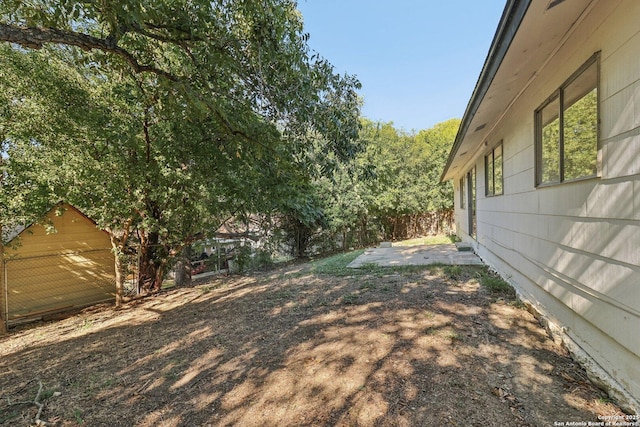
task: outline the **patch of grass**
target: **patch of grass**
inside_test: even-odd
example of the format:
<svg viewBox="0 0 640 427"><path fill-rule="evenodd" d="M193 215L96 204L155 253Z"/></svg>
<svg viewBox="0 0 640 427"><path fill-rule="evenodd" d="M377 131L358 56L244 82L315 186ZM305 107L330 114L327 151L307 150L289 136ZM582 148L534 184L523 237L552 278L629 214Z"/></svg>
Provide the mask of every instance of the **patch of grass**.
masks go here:
<svg viewBox="0 0 640 427"><path fill-rule="evenodd" d="M53 396L55 392L55 390L53 389L46 389L48 390L44 390L41 395L41 400L46 400Z"/></svg>
<svg viewBox="0 0 640 427"><path fill-rule="evenodd" d="M84 319L82 325L81 323L80 329L87 329L92 327L93 325L93 320L90 320Z"/></svg>
<svg viewBox="0 0 640 427"><path fill-rule="evenodd" d="M454 330L450 330L446 335L447 338L451 340L452 343L457 341L461 341L462 339L462 335L461 335Z"/></svg>
<svg viewBox="0 0 640 427"><path fill-rule="evenodd" d="M444 273L449 279L456 280L460 278L462 274L462 267L458 265L446 265L443 269Z"/></svg>
<svg viewBox="0 0 640 427"><path fill-rule="evenodd" d="M177 381L179 377L179 373L174 371L175 370L170 370L170 371L165 373L163 377L169 381L173 381L173 382Z"/></svg>
<svg viewBox="0 0 640 427"><path fill-rule="evenodd" d="M372 282L367 282L369 281L365 282L361 285L360 284L360 289L364 289L362 290L369 289L376 289L376 284Z"/></svg>
<svg viewBox="0 0 640 427"><path fill-rule="evenodd" d="M448 265L443 263L435 262L437 263L433 263L426 266L431 274L442 274L445 267L449 266Z"/></svg>
<svg viewBox="0 0 640 427"><path fill-rule="evenodd" d="M610 397L606 396L602 396L597 399L598 403L603 404L607 404L614 403L614 402Z"/></svg>
<svg viewBox="0 0 640 427"><path fill-rule="evenodd" d="M18 417L21 414L16 410L10 410L7 408L0 412L0 423L4 423L8 421L12 420Z"/></svg>
<svg viewBox="0 0 640 427"><path fill-rule="evenodd" d="M108 378L102 382L101 387L102 389L109 388L113 385L114 381L113 378Z"/></svg>
<svg viewBox="0 0 640 427"><path fill-rule="evenodd" d="M345 304L350 305L355 304L355 303L358 299L358 295L354 294L347 294L342 297L342 302Z"/></svg>
<svg viewBox="0 0 640 427"><path fill-rule="evenodd" d="M508 296L515 297L515 292L513 288L505 281L501 277L494 273L485 270L478 273L478 279L481 285L488 289L491 293L496 294L500 294Z"/></svg>
<svg viewBox="0 0 640 427"><path fill-rule="evenodd" d="M431 319L435 318L436 314L433 312L429 310L426 310L425 313L424 312L426 318Z"/></svg>
<svg viewBox="0 0 640 427"><path fill-rule="evenodd" d="M374 263L364 263L357 269L360 271L371 273L377 272L381 270L381 268L378 264Z"/></svg>
<svg viewBox="0 0 640 427"><path fill-rule="evenodd" d="M76 423L80 425L84 424L84 420L82 417L82 411L78 409L76 409L73 411L73 415L76 421Z"/></svg>
<svg viewBox="0 0 640 427"><path fill-rule="evenodd" d="M517 308L523 310L527 310L527 306L526 305L521 299L517 298L509 304L515 308Z"/></svg>
<svg viewBox="0 0 640 427"><path fill-rule="evenodd" d="M273 298L279 300L287 300L291 299L294 295L293 291L287 290L280 290L273 294Z"/></svg>
<svg viewBox="0 0 640 427"><path fill-rule="evenodd" d="M439 333L439 329L431 326L424 329L423 332L425 335L429 335L434 336L438 334Z"/></svg>
<svg viewBox="0 0 640 427"><path fill-rule="evenodd" d="M311 262L311 272L317 274L324 274L338 276L345 276L358 274L357 269L350 269L346 266L365 251L362 249L343 253L339 253L328 257L315 260Z"/></svg>

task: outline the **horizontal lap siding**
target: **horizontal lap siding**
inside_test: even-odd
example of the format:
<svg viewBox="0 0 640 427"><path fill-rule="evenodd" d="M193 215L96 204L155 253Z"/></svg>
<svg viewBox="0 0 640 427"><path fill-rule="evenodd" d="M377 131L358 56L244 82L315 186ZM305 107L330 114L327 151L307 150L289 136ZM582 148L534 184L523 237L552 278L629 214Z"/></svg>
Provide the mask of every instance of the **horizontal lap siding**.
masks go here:
<svg viewBox="0 0 640 427"><path fill-rule="evenodd" d="M115 287L114 260L108 235L97 228L95 224L79 212L67 205L62 207L62 215L57 215L53 212L47 217L56 230L51 232L41 225L33 225L22 233L17 245L13 244L5 250L5 261L7 285L8 319L13 320L42 313L89 305L114 298Z"/></svg>
<svg viewBox="0 0 640 427"><path fill-rule="evenodd" d="M12 242L5 250L5 257L9 259L13 256L18 256L23 258L35 256L43 256L55 254L110 248L109 236L103 231L99 230L94 223L69 205L64 205L51 211L43 221L47 226L36 224L32 225L22 232L16 242ZM56 214L57 209L61 215Z"/></svg>
<svg viewBox="0 0 640 427"><path fill-rule="evenodd" d="M481 155L476 162L478 174L478 253L490 264L509 278L536 307L557 324L630 393L640 401L640 340L636 337L640 328L640 67L637 62L640 57L640 1L610 2L600 1L585 20L513 107L489 139L504 141L504 196L484 197L484 167ZM601 51L600 107L601 178L535 189L534 184L533 114L536 108L595 51ZM465 220L466 211L458 211L457 218Z"/></svg>
<svg viewBox="0 0 640 427"><path fill-rule="evenodd" d="M79 307L114 298L113 256L109 250L104 250L73 255L7 260L8 297L10 320L48 311L52 311L70 307Z"/></svg>

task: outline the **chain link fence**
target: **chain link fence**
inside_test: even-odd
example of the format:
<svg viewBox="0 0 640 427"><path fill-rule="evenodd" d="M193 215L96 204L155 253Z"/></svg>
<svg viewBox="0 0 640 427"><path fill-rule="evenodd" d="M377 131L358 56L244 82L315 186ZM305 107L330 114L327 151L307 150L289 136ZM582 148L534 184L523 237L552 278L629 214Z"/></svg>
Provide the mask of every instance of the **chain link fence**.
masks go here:
<svg viewBox="0 0 640 427"><path fill-rule="evenodd" d="M3 305L4 318L10 323L25 319L37 318L47 314L75 309L97 303L114 300L115 290L114 257L110 249L101 249L70 253L31 257L10 258L4 259L4 275L2 279Z"/></svg>
<svg viewBox="0 0 640 427"><path fill-rule="evenodd" d="M124 278L124 287L123 292L125 296L134 296L140 294L141 292L139 280L140 262L141 253L138 246L129 246L122 255L121 262L122 273Z"/></svg>

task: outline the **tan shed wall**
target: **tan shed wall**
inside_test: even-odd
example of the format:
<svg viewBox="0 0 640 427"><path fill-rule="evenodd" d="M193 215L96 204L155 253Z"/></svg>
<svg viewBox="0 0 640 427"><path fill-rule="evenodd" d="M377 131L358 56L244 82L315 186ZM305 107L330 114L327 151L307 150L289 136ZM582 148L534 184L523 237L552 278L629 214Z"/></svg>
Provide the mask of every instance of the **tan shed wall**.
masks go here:
<svg viewBox="0 0 640 427"><path fill-rule="evenodd" d="M49 221L55 230L50 227L36 224L29 227L20 234L18 247L10 244L5 249L5 257L10 258L17 255L22 258L85 251L90 250L111 249L109 237L104 231L99 230L93 222L77 210L68 204L53 209L47 214L44 222Z"/></svg>
<svg viewBox="0 0 640 427"><path fill-rule="evenodd" d="M47 217L56 231L48 233L46 227L39 225L32 225L20 234L18 245L11 245L5 248L5 259L8 313L8 320L39 315L46 312L56 311L85 306L114 298L115 291L114 260L108 235L96 227L94 223L69 205L65 205L61 208L53 209ZM56 211L63 213L56 216Z"/></svg>

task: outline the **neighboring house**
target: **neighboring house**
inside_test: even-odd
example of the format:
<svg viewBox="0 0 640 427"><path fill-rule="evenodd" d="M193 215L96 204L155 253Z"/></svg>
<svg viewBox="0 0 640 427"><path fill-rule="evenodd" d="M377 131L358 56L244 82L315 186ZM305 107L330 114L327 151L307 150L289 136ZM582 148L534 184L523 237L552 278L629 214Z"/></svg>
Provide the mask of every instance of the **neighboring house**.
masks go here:
<svg viewBox="0 0 640 427"><path fill-rule="evenodd" d="M613 398L629 410L640 411L640 385L640 0L508 0L486 61L466 111L441 180L454 180L457 234L517 289L522 298L547 318L551 325L590 373L605 381Z"/></svg>
<svg viewBox="0 0 640 427"><path fill-rule="evenodd" d="M104 301L113 300L115 295L114 259L108 234L98 229L95 223L69 204L59 204L48 212L41 223L19 228L12 228L4 232L5 242L3 254L0 264L0 296L2 319L7 319L10 324L23 319L42 317L45 314L73 309Z"/></svg>

